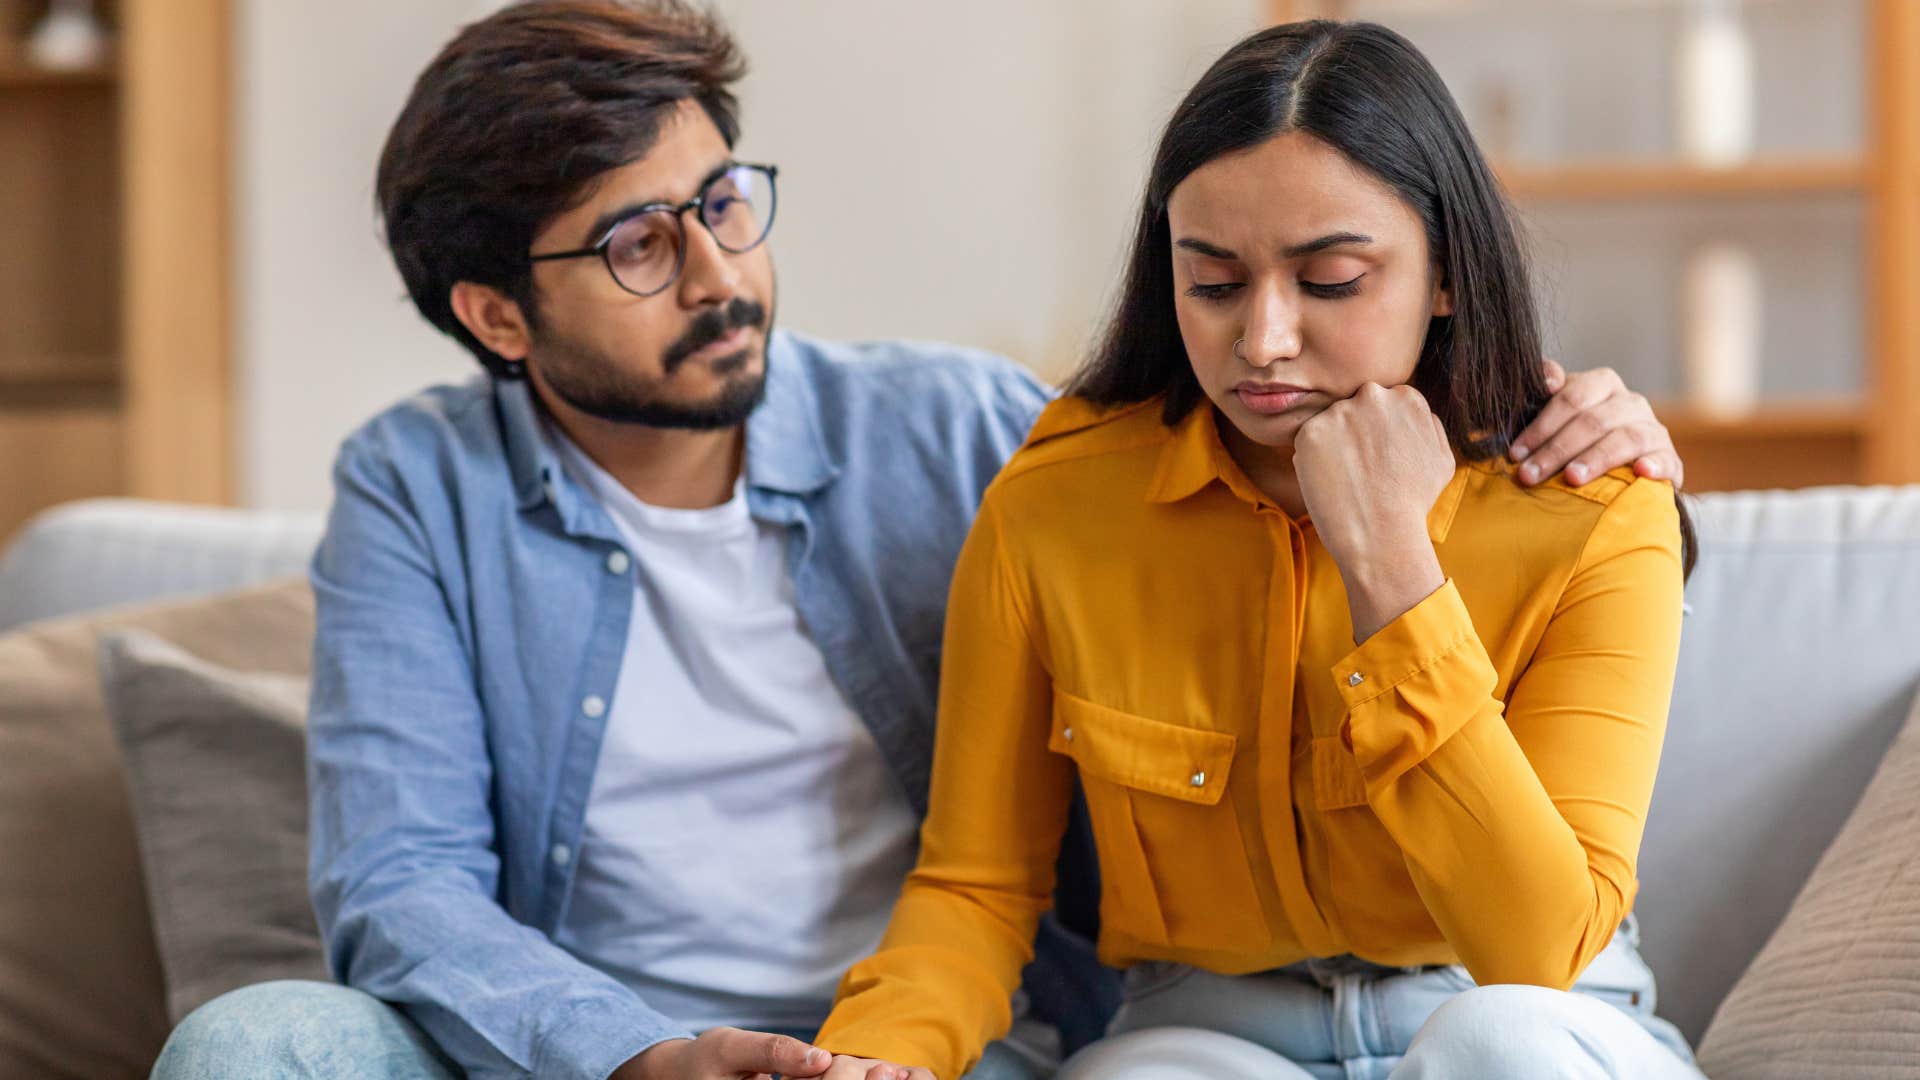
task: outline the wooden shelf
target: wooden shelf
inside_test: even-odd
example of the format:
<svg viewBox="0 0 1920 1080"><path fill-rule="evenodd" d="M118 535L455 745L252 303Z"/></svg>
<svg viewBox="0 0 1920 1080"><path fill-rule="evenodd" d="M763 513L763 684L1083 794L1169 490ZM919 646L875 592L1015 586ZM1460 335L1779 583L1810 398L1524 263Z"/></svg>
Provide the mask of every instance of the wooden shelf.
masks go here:
<svg viewBox="0 0 1920 1080"><path fill-rule="evenodd" d="M1862 161L1849 158L1760 160L1733 167L1713 167L1661 162L1596 162L1550 166L1510 163L1498 171L1510 194L1524 198L1606 200L1717 196L1765 196L1860 192L1867 188L1867 167Z"/></svg>
<svg viewBox="0 0 1920 1080"><path fill-rule="evenodd" d="M115 357L107 355L58 355L10 356L0 355L0 391L15 389L68 388L108 388L117 386L119 379L119 364ZM6 404L5 398L0 398L0 407Z"/></svg>
<svg viewBox="0 0 1920 1080"><path fill-rule="evenodd" d="M1782 404L1761 404L1748 413L1728 414L1704 411L1686 402L1655 403L1655 413L1677 441L1756 439L1856 438L1864 436L1868 427L1867 407L1856 401L1837 400Z"/></svg>
<svg viewBox="0 0 1920 1080"><path fill-rule="evenodd" d="M118 83L118 73L110 63L76 70L53 70L36 67L15 57L0 56L0 91L20 89L51 88L108 88Z"/></svg>

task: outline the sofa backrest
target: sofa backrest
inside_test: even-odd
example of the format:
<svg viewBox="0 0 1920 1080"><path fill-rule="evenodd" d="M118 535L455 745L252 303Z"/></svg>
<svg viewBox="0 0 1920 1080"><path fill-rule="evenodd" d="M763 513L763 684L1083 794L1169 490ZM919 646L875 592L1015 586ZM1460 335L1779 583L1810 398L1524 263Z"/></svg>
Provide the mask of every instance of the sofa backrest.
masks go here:
<svg viewBox="0 0 1920 1080"><path fill-rule="evenodd" d="M64 504L34 517L0 556L0 632L31 621L95 609L230 590L290 576L304 575L323 527L319 515L258 512L121 498L100 498Z"/></svg>
<svg viewBox="0 0 1920 1080"><path fill-rule="evenodd" d="M1661 769L1642 852L1639 912L1645 955L1658 976L1661 1011L1697 1041L1718 1004L1779 921L1860 795L1920 687L1920 490L1920 486L1710 494L1691 499L1701 539L1701 558L1688 588L1680 666Z"/></svg>
<svg viewBox="0 0 1920 1080"><path fill-rule="evenodd" d="M1659 976L1661 1011L1697 1041L1718 1004L1779 920L1864 787L1920 684L1920 486L1706 494L1690 498L1702 542L1702 557L1689 587L1681 660L1662 768L1642 855L1639 912L1646 958ZM244 585L303 571L321 527L318 518L98 499L54 510L31 525L0 561L0 626L85 608Z"/></svg>

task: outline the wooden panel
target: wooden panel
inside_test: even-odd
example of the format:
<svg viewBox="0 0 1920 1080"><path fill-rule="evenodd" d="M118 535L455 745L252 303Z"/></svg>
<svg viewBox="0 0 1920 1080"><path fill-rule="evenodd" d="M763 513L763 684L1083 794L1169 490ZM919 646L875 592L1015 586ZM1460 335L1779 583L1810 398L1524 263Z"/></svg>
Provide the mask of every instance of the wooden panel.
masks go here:
<svg viewBox="0 0 1920 1080"><path fill-rule="evenodd" d="M1270 23L1279 24L1317 18L1342 18L1342 0L1267 0Z"/></svg>
<svg viewBox="0 0 1920 1080"><path fill-rule="evenodd" d="M1865 186L1869 172L1863 162L1851 159L1816 160L1759 162L1732 168L1707 168L1675 163L1596 162L1558 166L1534 166L1511 163L1499 169L1503 184L1515 195L1540 198L1615 199L1739 195L1764 196L1857 191Z"/></svg>
<svg viewBox="0 0 1920 1080"><path fill-rule="evenodd" d="M0 478L0 548L18 528L37 511L73 499L118 493L122 484L122 443L118 411L110 400L100 404L0 410L0 416Z"/></svg>
<svg viewBox="0 0 1920 1080"><path fill-rule="evenodd" d="M43 363L42 357L67 355L112 356L118 351L121 289L120 247L118 109L111 83L81 83L0 90L0 240L0 312L5 312L5 329L0 334L0 378L18 363Z"/></svg>
<svg viewBox="0 0 1920 1080"><path fill-rule="evenodd" d="M1787 434L1762 432L1748 435L1674 432L1674 443L1685 464L1685 491L1691 492L1807 487L1836 484L1862 483L1864 448L1858 435Z"/></svg>
<svg viewBox="0 0 1920 1080"><path fill-rule="evenodd" d="M1870 243L1868 335L1873 355L1873 435L1866 464L1866 478L1875 483L1920 483L1920 4L1910 0L1874 0L1871 28L1873 183L1866 234Z"/></svg>
<svg viewBox="0 0 1920 1080"><path fill-rule="evenodd" d="M231 300L230 22L227 0L126 0L122 7L125 36L122 66L126 105L125 356L127 478L131 494L152 498L223 503L232 499Z"/></svg>
<svg viewBox="0 0 1920 1080"><path fill-rule="evenodd" d="M1810 400L1788 404L1766 404L1747 412L1731 415L1702 410L1682 402L1655 403L1655 412L1676 439L1705 440L1824 437L1858 439L1869 430L1869 418L1866 406L1859 402L1846 400L1823 402Z"/></svg>

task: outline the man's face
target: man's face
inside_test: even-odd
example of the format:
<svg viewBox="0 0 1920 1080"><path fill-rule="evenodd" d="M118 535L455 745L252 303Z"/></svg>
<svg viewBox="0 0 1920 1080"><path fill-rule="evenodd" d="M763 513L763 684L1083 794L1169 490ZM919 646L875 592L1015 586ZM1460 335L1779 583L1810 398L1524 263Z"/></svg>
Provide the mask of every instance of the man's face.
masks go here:
<svg viewBox="0 0 1920 1080"><path fill-rule="evenodd" d="M684 214L685 262L673 283L653 296L639 296L620 286L601 257L535 262L534 281L539 307L526 367L536 388L586 414L610 421L695 429L726 428L743 422L762 397L766 374L766 348L775 302L770 251L764 243L742 254L723 250L693 209ZM614 221L647 204L679 205L697 195L733 160L725 140L698 104L688 99L663 123L658 140L644 158L599 176L589 198L550 221L536 236L531 251L536 254L589 247L601 241Z"/></svg>

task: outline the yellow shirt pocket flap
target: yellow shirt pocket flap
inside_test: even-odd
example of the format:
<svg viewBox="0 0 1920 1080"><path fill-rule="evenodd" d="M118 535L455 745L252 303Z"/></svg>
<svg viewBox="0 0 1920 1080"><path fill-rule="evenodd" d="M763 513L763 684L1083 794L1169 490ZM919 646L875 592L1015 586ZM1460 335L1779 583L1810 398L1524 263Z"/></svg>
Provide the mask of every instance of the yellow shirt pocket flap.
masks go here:
<svg viewBox="0 0 1920 1080"><path fill-rule="evenodd" d="M1085 775L1133 789L1192 803L1214 805L1222 797L1238 743L1234 735L1154 720L1102 706L1056 689L1053 701L1053 720L1048 749L1070 757Z"/></svg>

